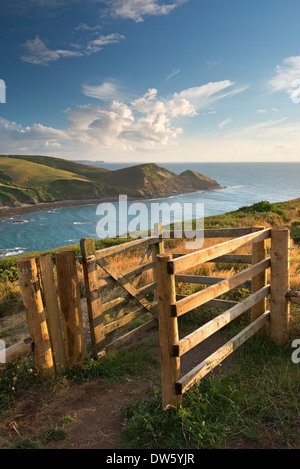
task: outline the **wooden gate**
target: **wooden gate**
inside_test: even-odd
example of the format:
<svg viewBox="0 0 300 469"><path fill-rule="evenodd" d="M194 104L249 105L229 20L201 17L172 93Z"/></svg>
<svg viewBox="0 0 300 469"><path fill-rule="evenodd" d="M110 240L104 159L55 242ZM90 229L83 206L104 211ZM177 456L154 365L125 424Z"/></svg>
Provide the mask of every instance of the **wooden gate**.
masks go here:
<svg viewBox="0 0 300 469"><path fill-rule="evenodd" d="M154 296L154 301L150 302L145 298L145 294L156 290L156 255L164 253L161 224L155 224L153 236L100 250L96 251L94 240L90 238L84 238L80 242L85 283L87 303L90 326L92 349L94 358L98 358L108 351L120 345L140 333L154 326L158 322L155 318L157 309L156 292ZM114 256L136 250L141 251L141 259L138 265L120 271L113 265ZM145 323L110 342L110 335L118 329L130 323L145 313L150 313L153 317ZM123 290L122 295L103 304L102 299L104 288L109 288L113 285L117 285ZM139 284L142 274L147 271L152 271L152 282L139 288ZM108 312L113 313L113 320L105 324L104 317ZM126 306L131 303L131 311L126 311ZM138 305L132 311L132 303ZM116 308L122 306L120 310Z"/></svg>
<svg viewBox="0 0 300 469"><path fill-rule="evenodd" d="M289 283L289 261L290 237L288 229L261 229L253 228L253 232L225 242L190 254L173 257L170 253L158 256L157 272L158 278L160 346L161 352L162 394L164 410L181 405L182 395L218 365L236 349L258 331L268 324L270 337L277 344L286 344L288 337L290 284ZM226 311L187 336L179 340L178 327L178 317L183 315L202 305L220 301L215 298L251 280L252 292L250 296L241 302L229 307ZM251 309L251 324L185 375L181 376L180 357L186 353L239 316ZM230 254L237 249L252 244L252 265L231 277L223 279L211 277L209 282L205 282L205 278L199 276L183 275L182 272L203 263L214 261L225 262L229 259L244 262L246 258ZM207 283L211 285L191 295L182 297L176 295L176 282L186 282L202 284ZM270 258L266 254L265 241L271 238ZM267 284L266 271L271 267L270 284ZM270 294L270 311L266 307L266 298ZM226 230L232 235L234 230Z"/></svg>

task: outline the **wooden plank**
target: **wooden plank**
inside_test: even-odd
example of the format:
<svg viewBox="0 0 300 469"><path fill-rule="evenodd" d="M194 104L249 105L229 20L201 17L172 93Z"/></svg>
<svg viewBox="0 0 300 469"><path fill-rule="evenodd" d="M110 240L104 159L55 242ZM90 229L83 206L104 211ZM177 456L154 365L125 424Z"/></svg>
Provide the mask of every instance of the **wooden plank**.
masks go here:
<svg viewBox="0 0 300 469"><path fill-rule="evenodd" d="M176 274L183 271L194 267L200 264L216 258L234 251L239 248L243 247L252 243L260 242L264 240L270 238L271 233L271 229L267 229L260 232L248 234L239 238L235 239L207 248L201 250L176 259L172 260L168 262L168 272L171 274Z"/></svg>
<svg viewBox="0 0 300 469"><path fill-rule="evenodd" d="M19 277L20 288L26 312L29 333L34 345L33 355L35 364L41 373L46 376L54 377L55 371L50 340L44 307L42 299L41 290L38 274L36 259L32 257L17 260L17 265Z"/></svg>
<svg viewBox="0 0 300 469"><path fill-rule="evenodd" d="M64 373L68 364L68 360L66 347L66 343L63 336L62 322L61 317L61 312L59 307L57 290L56 289L54 278L53 267L50 253L39 256L39 261L41 276L43 287L43 293L46 309L51 342L56 373L60 375Z"/></svg>
<svg viewBox="0 0 300 469"><path fill-rule="evenodd" d="M156 266L156 262L152 261L144 263L138 266L135 266L125 270L121 271L120 273L124 278L128 278L134 275L137 275L149 270L155 267ZM99 290L101 288L115 283L115 281L111 276L107 276L98 280L98 286Z"/></svg>
<svg viewBox="0 0 300 469"><path fill-rule="evenodd" d="M175 276L176 283L177 282L179 282L195 284L210 285L214 285L224 280L226 280L226 277L215 277L207 276L189 275L185 275L179 274ZM248 281L244 283L239 285L239 287L244 288L251 288L251 281Z"/></svg>
<svg viewBox="0 0 300 469"><path fill-rule="evenodd" d="M206 307L211 307L216 309L227 310L240 303L236 301L232 301L215 299L213 300L211 300L204 304L202 305ZM176 297L177 300L188 297L188 295L183 295L177 294Z"/></svg>
<svg viewBox="0 0 300 469"><path fill-rule="evenodd" d="M105 271L114 278L118 284L124 288L127 292L143 306L144 306L149 312L151 308L151 304L143 297L141 293L126 280L115 268L108 263L106 259L102 258L98 262Z"/></svg>
<svg viewBox="0 0 300 469"><path fill-rule="evenodd" d="M108 324L104 327L105 332L105 336L106 335L122 327L140 316L145 314L145 309L142 307L135 311L126 315L119 319ZM151 308L155 309L157 307L157 303L153 303Z"/></svg>
<svg viewBox="0 0 300 469"><path fill-rule="evenodd" d="M108 352L115 349L119 348L121 346L130 339L138 337L141 334L150 329L155 327L157 325L157 321L155 319L151 319L151 320L134 329L121 337L115 340L106 346L106 351Z"/></svg>
<svg viewBox="0 0 300 469"><path fill-rule="evenodd" d="M270 331L270 338L279 345L287 344L289 337L290 303L287 297L290 287L289 257L290 241L290 233L288 229L272 229L271 242L271 297L270 308L271 312Z"/></svg>
<svg viewBox="0 0 300 469"><path fill-rule="evenodd" d="M93 238L85 238L80 240L80 245L82 257L82 261L86 293L88 315L89 321L93 357L97 359L99 351L103 348L104 334L104 323L100 308L101 308L101 299L99 293L99 284L97 266L95 259L95 243ZM97 317L97 324L94 322Z"/></svg>
<svg viewBox="0 0 300 469"><path fill-rule="evenodd" d="M182 339L173 346L174 356L180 357L216 332L247 311L254 305L258 303L263 299L267 297L270 292L270 285L268 285L263 288L228 310L224 313L213 319L187 336Z"/></svg>
<svg viewBox="0 0 300 469"><path fill-rule="evenodd" d="M288 300L292 303L300 305L300 292L294 291L289 291L287 295Z"/></svg>
<svg viewBox="0 0 300 469"><path fill-rule="evenodd" d="M25 340L11 346L6 349L5 350L5 362L8 363L24 355L29 354L32 350L32 344L31 339L25 339Z"/></svg>
<svg viewBox="0 0 300 469"><path fill-rule="evenodd" d="M261 261L266 258L266 240L261 241L261 242L253 244L252 249L252 263L255 264ZM251 289L252 293L261 290L267 283L267 273L268 272L264 271L252 278L252 282ZM266 298L263 298L261 302L259 302L252 307L251 314L251 319L252 323L255 320L267 310ZM262 226L258 227L253 227L253 230L256 231L262 230L265 228Z"/></svg>
<svg viewBox="0 0 300 469"><path fill-rule="evenodd" d="M245 264L252 264L252 255L232 254L228 254L230 255L226 255L218 257L214 259L208 260L207 263L231 263L238 264L236 263ZM187 255L187 253L174 253L173 256L174 259Z"/></svg>
<svg viewBox="0 0 300 469"><path fill-rule="evenodd" d="M238 286L266 269L270 267L270 258L267 258L259 263L246 269L239 273L201 291L195 293L171 305L171 312L173 317L178 317L193 309L206 303L210 300L214 299Z"/></svg>
<svg viewBox="0 0 300 469"><path fill-rule="evenodd" d="M98 312L98 316L97 314L94 319L95 324L97 324L98 318L103 313L109 310L126 302L131 299L133 300L136 298L133 298L131 294L127 293L122 297L117 298L101 305ZM137 290L139 294L145 294L149 292L154 290L156 287L156 282L147 285ZM143 306L144 312L149 310ZM149 304L152 305L152 303Z"/></svg>
<svg viewBox="0 0 300 469"><path fill-rule="evenodd" d="M184 376L176 383L176 392L180 395L184 393L200 380L218 365L227 357L252 336L265 325L266 325L270 318L270 312L268 311L261 316L224 345Z"/></svg>
<svg viewBox="0 0 300 469"><path fill-rule="evenodd" d="M175 276L167 274L167 262L172 258L172 254L162 254L157 257L157 272L158 294L159 330L161 366L162 400L163 411L175 408L181 404L181 398L176 395L175 384L180 377L181 373L180 368L180 359L172 356L172 347L174 343L178 342L179 338L177 318L171 318L169 306L176 299Z"/></svg>
<svg viewBox="0 0 300 469"><path fill-rule="evenodd" d="M74 251L61 251L56 253L56 263L57 271L58 289L64 329L64 335L66 339L68 359L70 364L78 364L83 362L85 349L84 348L83 328L82 319L80 294L78 281L77 270Z"/></svg>
<svg viewBox="0 0 300 469"><path fill-rule="evenodd" d="M109 256L122 253L127 252L131 250L141 248L145 246L149 246L154 244L158 242L158 239L153 237L147 237L147 238L135 240L130 242L110 247L100 250L96 250L95 255L97 260Z"/></svg>
<svg viewBox="0 0 300 469"><path fill-rule="evenodd" d="M211 229L204 229L204 238L234 238L244 236L252 233L252 227L247 227L243 228L233 228ZM168 239L189 239L193 237L196 237L197 233L202 235L202 231L200 232L188 230L176 231L171 231L169 236L166 235L169 233L165 232L163 234L163 238Z"/></svg>

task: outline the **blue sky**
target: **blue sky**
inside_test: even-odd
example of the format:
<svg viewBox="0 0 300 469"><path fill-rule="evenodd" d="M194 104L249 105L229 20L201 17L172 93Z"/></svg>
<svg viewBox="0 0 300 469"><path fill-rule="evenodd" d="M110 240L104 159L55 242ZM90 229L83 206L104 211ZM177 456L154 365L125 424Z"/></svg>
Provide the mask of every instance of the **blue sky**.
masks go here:
<svg viewBox="0 0 300 469"><path fill-rule="evenodd" d="M250 161L300 161L300 62L299 29L300 3L295 0L166 0L2 0L0 22L0 78L6 83L6 103L0 103L0 153L41 154L72 159L103 160L107 162Z"/></svg>

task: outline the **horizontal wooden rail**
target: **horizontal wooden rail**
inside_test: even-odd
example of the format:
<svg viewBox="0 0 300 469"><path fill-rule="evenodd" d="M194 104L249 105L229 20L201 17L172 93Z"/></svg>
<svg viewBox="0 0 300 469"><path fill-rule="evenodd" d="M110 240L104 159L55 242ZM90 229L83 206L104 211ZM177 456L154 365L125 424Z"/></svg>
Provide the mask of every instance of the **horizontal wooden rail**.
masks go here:
<svg viewBox="0 0 300 469"><path fill-rule="evenodd" d="M245 228L236 228L214 229L205 229L204 232L195 230L196 231L188 230L173 230L169 232L163 232L163 238L168 239L190 239L194 236L195 237L204 234L204 238L234 238L239 237L253 233L253 228Z"/></svg>
<svg viewBox="0 0 300 469"><path fill-rule="evenodd" d="M106 351L108 352L112 350L116 349L122 345L129 340L136 337L142 333L143 333L148 330L157 326L157 322L155 319L151 319L151 320L134 329L121 337L116 339L105 347Z"/></svg>
<svg viewBox="0 0 300 469"><path fill-rule="evenodd" d="M9 347L5 350L5 355L6 363L12 362L14 360L24 355L29 354L32 350L32 342L30 338L29 338L20 342Z"/></svg>
<svg viewBox="0 0 300 469"><path fill-rule="evenodd" d="M126 315L123 317L104 326L104 330L105 334L106 335L120 328L148 312L142 307L135 311ZM151 303L154 311L157 307L157 302L153 303Z"/></svg>
<svg viewBox="0 0 300 469"><path fill-rule="evenodd" d="M268 296L270 292L270 285L267 286L258 291L220 315L210 321L179 341L178 343L173 345L173 352L174 356L179 357L183 355L200 343L225 326Z"/></svg>
<svg viewBox="0 0 300 469"><path fill-rule="evenodd" d="M292 303L296 304L300 304L300 292L294 291L289 291L287 295L288 300Z"/></svg>
<svg viewBox="0 0 300 469"><path fill-rule="evenodd" d="M99 306L99 314L94 318L95 326L97 326L100 319L103 313L113 308L123 304L129 300L134 300L134 299L131 294L127 293L124 293L124 296L110 301ZM156 286L156 282L152 282L152 283L142 287L137 291L141 294L145 294L154 290L155 290ZM149 310L143 306L142 309L146 312ZM150 305L152 304L151 302Z"/></svg>
<svg viewBox="0 0 300 469"><path fill-rule="evenodd" d="M270 267L270 257L260 262L227 279L222 281L203 290L195 293L171 305L171 311L172 317L178 317L206 303L210 300L214 299L240 285L255 276L264 271Z"/></svg>
<svg viewBox="0 0 300 469"><path fill-rule="evenodd" d="M204 304L204 306L211 307L216 309L227 310L230 308L231 308L237 304L239 304L240 303L236 301L232 301L215 299L213 300L211 300ZM189 295L184 295L178 294L176 296L176 300L178 300L189 297L187 296Z"/></svg>
<svg viewBox="0 0 300 469"><path fill-rule="evenodd" d="M270 320L270 312L268 311L262 315L251 324L215 352L179 380L176 384L176 392L179 396L184 393L213 369L247 340L265 325Z"/></svg>
<svg viewBox="0 0 300 469"><path fill-rule="evenodd" d="M175 274L194 267L202 263L208 262L208 261L229 253L249 244L260 242L271 237L271 229L264 230L249 234L236 239L233 239L228 241L187 255L179 258L168 261L167 268L169 274Z"/></svg>
<svg viewBox="0 0 300 469"><path fill-rule="evenodd" d="M216 277L208 276L186 275L180 275L180 274L175 276L176 283L177 282L189 283L193 284L210 285L214 285L224 280L226 280L226 277ZM239 285L242 288L251 288L251 281L248 281L244 283Z"/></svg>
<svg viewBox="0 0 300 469"><path fill-rule="evenodd" d="M156 262L152 261L151 262L147 262L138 266L135 266L131 268L121 271L120 273L123 277L128 278L134 275L137 275L149 270L155 268L156 264ZM117 283L116 282L111 276L106 276L104 277L99 279L98 284L98 288L100 288L113 284Z"/></svg>
<svg viewBox="0 0 300 469"><path fill-rule="evenodd" d="M95 253L96 259L101 259L111 255L120 254L132 250L144 247L145 246L149 246L157 243L160 241L159 238L153 237L148 237L146 238L140 239L121 244L119 245L113 246L99 250L98 249Z"/></svg>
<svg viewBox="0 0 300 469"><path fill-rule="evenodd" d="M209 260L208 263L229 263L238 264L236 263L243 264L251 264L252 262L252 256L250 255L234 254L228 255L226 255L218 257L214 259ZM187 255L187 253L176 253L172 255L174 259L180 257Z"/></svg>

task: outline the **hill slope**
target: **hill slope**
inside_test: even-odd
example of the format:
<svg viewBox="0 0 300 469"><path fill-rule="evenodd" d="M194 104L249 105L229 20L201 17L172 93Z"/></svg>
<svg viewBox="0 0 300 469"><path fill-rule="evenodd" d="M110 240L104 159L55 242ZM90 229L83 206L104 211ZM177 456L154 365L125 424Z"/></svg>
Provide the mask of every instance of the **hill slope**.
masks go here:
<svg viewBox="0 0 300 469"><path fill-rule="evenodd" d="M0 155L0 206L17 206L24 203L31 204L68 200L76 200L80 201L103 198L109 198L118 197L121 193L133 198L156 198L204 190L220 189L221 187L217 182L198 173L187 171L180 176L154 164L144 164L113 171L61 159L43 156L11 155Z"/></svg>

